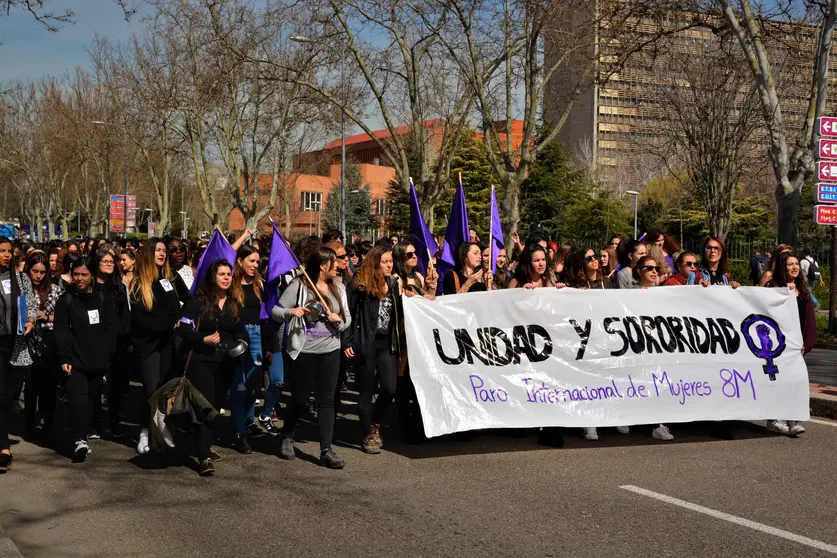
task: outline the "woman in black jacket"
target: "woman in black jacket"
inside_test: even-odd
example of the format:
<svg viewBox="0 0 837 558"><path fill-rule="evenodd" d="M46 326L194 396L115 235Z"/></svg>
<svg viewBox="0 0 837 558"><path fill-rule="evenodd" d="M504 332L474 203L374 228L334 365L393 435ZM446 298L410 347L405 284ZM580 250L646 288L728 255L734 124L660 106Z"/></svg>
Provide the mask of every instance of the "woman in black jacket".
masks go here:
<svg viewBox="0 0 837 558"><path fill-rule="evenodd" d="M68 376L66 389L70 407L70 429L75 445L73 453L75 462L83 462L91 451L86 440L95 400L99 395L103 379L110 366L118 330L118 318L111 293L97 285L91 270L92 264L88 257L82 257L71 270L74 282L70 290L59 298L55 312L55 334L62 371Z"/></svg>
<svg viewBox="0 0 837 558"><path fill-rule="evenodd" d="M224 366L234 369L241 357L234 359L225 358L225 350L239 341L248 341L248 335L242 315L242 307L231 289L233 274L231 263L219 259L210 266L205 280L198 289L196 296L185 304L180 322L179 333L191 355L188 359L186 377L209 402L215 402L215 386ZM210 425L200 424L198 434L198 456L200 463L200 474L204 476L214 473L212 458L219 459L218 454L213 454L211 446L213 437Z"/></svg>
<svg viewBox="0 0 837 558"><path fill-rule="evenodd" d="M172 272L168 263L165 244L159 238L151 238L145 244L136 261L136 275L130 289L131 303L130 323L131 341L143 380L144 394L140 424L147 424L150 419L148 400L160 385L170 375L173 365L175 328L181 315L181 302L187 300L188 290L179 275ZM139 454L149 453L148 428L144 427L141 431L137 448Z"/></svg>
<svg viewBox="0 0 837 558"><path fill-rule="evenodd" d="M383 445L380 433L380 426L395 396L397 377L398 325L400 318L400 287L396 276L392 276L393 262L391 249L383 246L376 246L369 253L351 281L347 295L353 325L346 330L343 343L345 355L356 360L356 378L359 394L358 408L363 437L362 450L370 454L379 454ZM372 400L379 383L381 388L372 411Z"/></svg>

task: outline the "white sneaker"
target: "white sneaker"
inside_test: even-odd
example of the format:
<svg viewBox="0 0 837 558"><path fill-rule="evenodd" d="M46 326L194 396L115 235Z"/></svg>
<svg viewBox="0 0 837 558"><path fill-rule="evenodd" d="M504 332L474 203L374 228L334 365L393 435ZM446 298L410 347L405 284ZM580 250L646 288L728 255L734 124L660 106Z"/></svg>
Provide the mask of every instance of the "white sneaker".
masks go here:
<svg viewBox="0 0 837 558"><path fill-rule="evenodd" d="M788 421L787 423L789 430L789 435L795 437L807 431L798 421Z"/></svg>
<svg viewBox="0 0 837 558"><path fill-rule="evenodd" d="M670 441L674 439L674 437L666 426L661 424L652 431L652 438L664 441Z"/></svg>
<svg viewBox="0 0 837 558"><path fill-rule="evenodd" d="M155 411L152 421L162 436L164 441L169 448L174 448L175 444L171 433L165 421L165 415L160 411L155 409Z"/></svg>
<svg viewBox="0 0 837 558"><path fill-rule="evenodd" d="M597 433L597 429L594 427L587 427L583 429L584 437L586 440L595 441L599 439Z"/></svg>
<svg viewBox="0 0 837 558"><path fill-rule="evenodd" d="M616 428L618 433L623 434L629 434L630 430L629 426L619 426L617 427Z"/></svg>
<svg viewBox="0 0 837 558"><path fill-rule="evenodd" d="M139 437L139 441L136 449L139 454L148 454L150 450L149 446L148 433L148 429L142 429Z"/></svg>
<svg viewBox="0 0 837 558"><path fill-rule="evenodd" d="M782 420L768 420L766 428L769 431L775 432L787 435L791 432L786 422Z"/></svg>
<svg viewBox="0 0 837 558"><path fill-rule="evenodd" d="M90 448L86 440L78 440L76 443L73 456L73 461L78 463L79 462L84 462L89 454L91 453Z"/></svg>

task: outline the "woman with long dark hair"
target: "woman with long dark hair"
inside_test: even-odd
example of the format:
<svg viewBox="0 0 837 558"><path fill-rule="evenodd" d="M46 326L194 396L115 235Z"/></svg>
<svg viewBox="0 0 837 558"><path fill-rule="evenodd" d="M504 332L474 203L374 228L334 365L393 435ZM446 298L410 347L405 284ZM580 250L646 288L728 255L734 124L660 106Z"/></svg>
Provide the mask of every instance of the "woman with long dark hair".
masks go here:
<svg viewBox="0 0 837 558"><path fill-rule="evenodd" d="M735 288L740 285L730 278L728 272L728 258L723 240L717 237L709 236L704 242L702 250L702 258L700 267L697 271L692 273L687 281L689 285L699 284L704 286L717 285L726 285Z"/></svg>
<svg viewBox="0 0 837 558"><path fill-rule="evenodd" d="M26 370L32 363L27 347L26 337L33 331L37 315L37 305L30 281L26 275L16 270L13 261L13 245L11 240L5 237L0 237L0 473L4 473L11 467L12 459L8 437L11 412L12 406L19 394ZM18 302L20 295L26 298L26 316L19 316L19 307ZM18 334L18 323L23 324L23 335Z"/></svg>
<svg viewBox="0 0 837 558"><path fill-rule="evenodd" d="M807 280L801 272L801 265L798 257L791 252L783 252L773 267L772 278L765 286L774 288L779 287L787 287L796 300L803 340L802 355L806 354L812 350L816 344L817 338L815 310ZM790 435L795 437L805 432L805 428L797 421L769 420L767 424L767 429L772 431Z"/></svg>
<svg viewBox="0 0 837 558"><path fill-rule="evenodd" d="M285 412L280 457L289 460L296 458L293 437L297 422L306 409L311 391L316 387L317 417L320 440L320 464L330 468L344 468L344 461L333 452L332 443L334 427L334 400L340 365L341 333L351 325L351 319L345 289L337 277L336 255L332 249L322 246L311 251L305 263L307 277L297 276L282 293L279 306L273 308L271 318L277 322L286 323L286 352L289 358L286 381L291 393L291 401Z"/></svg>
<svg viewBox="0 0 837 558"><path fill-rule="evenodd" d="M418 255L413 244L400 243L392 248L393 272L399 279L404 293L408 296L418 295L431 300L435 300L438 275L433 266L428 269L427 280L418 269Z"/></svg>
<svg viewBox="0 0 837 558"><path fill-rule="evenodd" d="M776 264L777 265L781 255L785 253L789 253L793 251L793 246L786 244L778 244L773 250L766 270L761 275L758 281L758 285L764 287L772 278Z"/></svg>
<svg viewBox="0 0 837 558"><path fill-rule="evenodd" d="M73 252L69 251L62 257L62 272L56 281L63 290L67 290L73 283L72 275L70 270L80 259L83 255L78 251Z"/></svg>
<svg viewBox="0 0 837 558"><path fill-rule="evenodd" d="M197 295L185 304L180 322L179 333L191 354L185 376L210 403L216 400L215 390L219 378L225 376L221 368L238 366L237 359L226 358L225 351L239 341L247 342L249 338L242 315L244 309L232 291L233 275L232 265L224 260L217 260L210 266L205 279L198 288ZM213 461L219 458L212 450L211 445L213 441L212 426L204 423L198 426L198 455L201 476L211 475L215 471Z"/></svg>
<svg viewBox="0 0 837 558"><path fill-rule="evenodd" d="M598 259L594 250L588 247L577 250L571 256L565 269L565 276L568 282L568 286L583 289L611 289L610 281L604 274L600 268Z"/></svg>
<svg viewBox="0 0 837 558"><path fill-rule="evenodd" d="M144 397L142 402L140 424L148 424L151 415L148 400L171 372L173 364L175 328L181 315L181 294L188 292L181 277L170 270L165 244L160 238L151 238L143 245L136 262L136 277L130 288L131 306L131 342L143 379ZM142 427L136 451L141 454L149 453L148 428Z"/></svg>
<svg viewBox="0 0 837 558"><path fill-rule="evenodd" d="M398 276L392 276L393 262L391 250L384 246L376 246L366 257L349 285L347 298L351 312L352 327L346 331L343 340L344 352L348 358L356 359L355 376L359 392L358 409L363 439L361 449L368 454L379 454L383 446L380 430L380 426L395 396L397 377L398 339L399 323L401 318ZM378 395L372 410L372 399L377 391Z"/></svg>
<svg viewBox="0 0 837 558"><path fill-rule="evenodd" d="M633 272L633 268L640 259L646 256L646 246L642 243L636 240L632 240L627 242L623 243L622 248L617 254L619 258L620 270L614 275L615 283L614 287L621 289L626 289L637 288Z"/></svg>
<svg viewBox="0 0 837 558"><path fill-rule="evenodd" d="M73 457L76 462L85 461L90 452L87 433L92 421L98 422L94 416L98 408L96 401L100 396L103 380L110 367L118 330L118 318L111 292L98 284L92 272L93 265L89 257L82 257L71 270L75 283L58 301L55 312L55 334L62 370L67 376L66 390L70 408L70 428L74 444Z"/></svg>
<svg viewBox="0 0 837 558"><path fill-rule="evenodd" d="M259 269L260 253L250 245L244 244L237 250L235 270L232 286L232 293L241 311L241 319L249 337L249 349L240 361L239 366L234 373L230 393L230 405L234 436L233 447L240 453L247 454L251 453L248 436L261 436L267 431L276 436L280 433L272 423L269 415L267 421L256 423L254 415L256 388L262 383L261 368L263 358L261 324L260 314L264 287L264 283Z"/></svg>
<svg viewBox="0 0 837 558"><path fill-rule="evenodd" d="M482 258L480 246L474 242L466 242L459 246L457 253L457 267L445 274L443 282L443 294L459 294L471 292L482 292L490 289L490 273L486 274L482 264Z"/></svg>
<svg viewBox="0 0 837 558"><path fill-rule="evenodd" d="M509 288L521 288L532 289L546 287L554 287L555 284L550 275L547 250L541 244L528 244L522 251L518 264L515 269L514 276L509 283Z"/></svg>
<svg viewBox="0 0 837 558"><path fill-rule="evenodd" d="M53 330L55 307L63 289L52 282L48 257L40 251L35 251L27 258L24 270L32 284L37 304L37 313L36 324L30 339L30 355L34 361L26 378L25 387L25 423L27 439L35 439L38 413L43 421L41 433L41 441L47 443L51 440L55 413L57 372L60 367Z"/></svg>

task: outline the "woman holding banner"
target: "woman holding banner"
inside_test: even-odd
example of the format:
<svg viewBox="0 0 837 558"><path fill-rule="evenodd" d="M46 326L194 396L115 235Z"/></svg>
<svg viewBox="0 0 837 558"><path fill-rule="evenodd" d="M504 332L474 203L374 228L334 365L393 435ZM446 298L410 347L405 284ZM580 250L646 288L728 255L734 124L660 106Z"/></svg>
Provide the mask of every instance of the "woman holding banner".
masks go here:
<svg viewBox="0 0 837 558"><path fill-rule="evenodd" d="M770 288L787 287L796 299L803 340L802 354L805 355L813 349L817 342L816 321L816 314L807 280L801 273L801 266L798 257L789 252L781 253L773 268L772 277L765 286ZM805 428L797 421L768 420L767 425L768 430L796 437L805 432Z"/></svg>
<svg viewBox="0 0 837 558"><path fill-rule="evenodd" d="M675 262L675 271L664 283L665 286L680 286L685 285L690 275L695 271L697 264L697 259L694 253L688 251L684 251L680 253Z"/></svg>
<svg viewBox="0 0 837 558"><path fill-rule="evenodd" d="M610 281L604 274L601 269L597 258L594 249L588 247L577 250L571 256L565 269L565 275L568 281L568 286L583 289L595 289L602 290L611 288Z"/></svg>
<svg viewBox="0 0 837 558"><path fill-rule="evenodd" d="M286 349L289 365L286 375L286 385L290 388L292 401L285 411L280 457L287 460L295 459L293 436L296 424L307 407L310 393L316 386L317 418L320 437L320 463L326 467L340 469L344 467L344 461L335 454L332 448L335 415L334 402L340 363L341 333L349 327L351 320L345 289L337 277L336 255L333 250L324 245L311 251L305 263L305 274L297 276L282 293L279 306L275 306L271 312L272 319L281 323L288 323Z"/></svg>
<svg viewBox="0 0 837 558"><path fill-rule="evenodd" d="M687 281L689 285L699 284L703 286L720 285L731 286L736 289L740 284L730 279L728 272L728 258L723 240L717 237L709 236L705 241L703 247L703 255L700 267L698 271L692 273Z"/></svg>
<svg viewBox="0 0 837 558"><path fill-rule="evenodd" d="M620 253L620 259L619 263L621 267L615 275L615 287L621 289L625 289L638 288L634 278L633 268L641 258L646 257L646 246L642 243L636 240L631 240L624 244L624 249Z"/></svg>
<svg viewBox="0 0 837 558"><path fill-rule="evenodd" d="M399 345L398 333L401 319L400 298L400 287L397 276L392 275L393 263L392 252L384 246L376 246L367 256L349 286L348 299L353 327L347 330L343 340L344 351L347 357L357 360L355 370L359 393L358 410L363 438L361 449L367 454L379 454L383 445L380 433L380 426L395 396L397 377L397 365ZM380 388L373 410L371 402L379 384Z"/></svg>
<svg viewBox="0 0 837 558"><path fill-rule="evenodd" d="M394 271L400 282L405 296L419 295L430 300L435 300L435 293L438 279L438 275L432 265L428 270L426 281L418 269L418 255L413 244L401 244L393 246L392 254Z"/></svg>
<svg viewBox="0 0 837 558"><path fill-rule="evenodd" d="M526 246L521 253L520 258L513 277L509 283L509 288L521 288L531 289L556 286L549 275L547 249L541 245L532 243Z"/></svg>
<svg viewBox="0 0 837 558"><path fill-rule="evenodd" d="M446 274L443 281L443 294L461 294L471 292L483 292L491 289L491 274L486 274L482 266L482 252L479 245L474 242L465 242L458 247L457 254L457 267Z"/></svg>
<svg viewBox="0 0 837 558"><path fill-rule="evenodd" d="M180 276L172 272L168 262L166 244L159 237L147 240L140 252L136 264L136 276L130 288L131 302L131 341L143 380L144 394L140 424L146 424L150 419L150 409L148 400L171 372L173 360L175 329L181 314L181 301L178 293L189 292ZM138 453L145 454L150 451L148 441L148 427L143 427L140 433L137 449Z"/></svg>
<svg viewBox="0 0 837 558"><path fill-rule="evenodd" d="M633 279L639 289L647 289L658 285L659 277L662 268L657 261L647 255L638 260L632 269ZM652 438L664 441L672 441L674 437L665 425L660 424L652 430Z"/></svg>

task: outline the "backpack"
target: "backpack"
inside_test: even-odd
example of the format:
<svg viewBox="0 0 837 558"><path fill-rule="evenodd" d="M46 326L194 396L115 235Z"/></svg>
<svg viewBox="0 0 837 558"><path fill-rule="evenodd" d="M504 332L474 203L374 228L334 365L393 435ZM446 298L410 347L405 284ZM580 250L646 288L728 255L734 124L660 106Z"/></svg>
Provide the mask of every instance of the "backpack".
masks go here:
<svg viewBox="0 0 837 558"><path fill-rule="evenodd" d="M754 282L758 282L766 270L767 266L767 262L765 256L753 256L754 261L752 262L751 267L750 277Z"/></svg>
<svg viewBox="0 0 837 558"><path fill-rule="evenodd" d="M819 269L817 262L810 256L806 257L810 264L808 268L807 277L809 283L813 283L819 279L821 275Z"/></svg>

